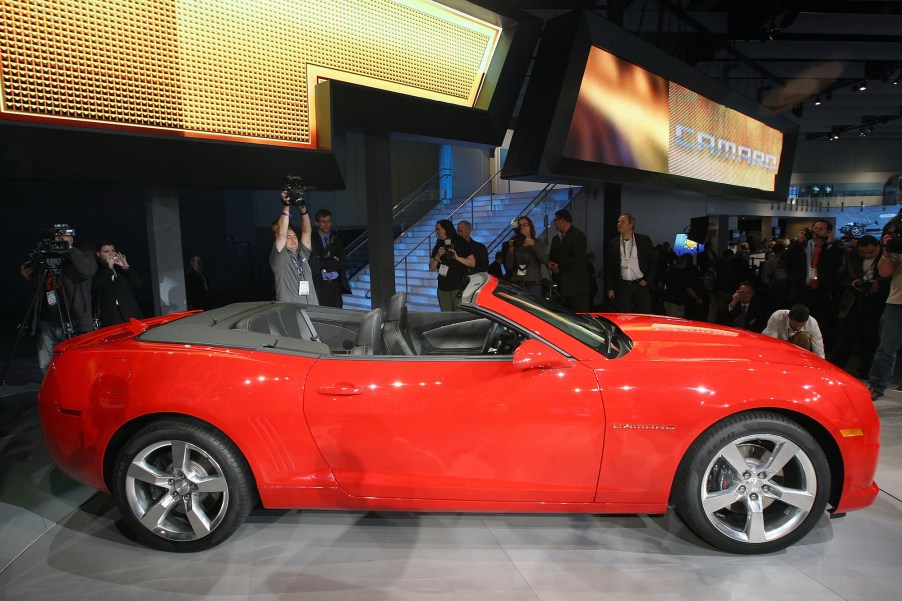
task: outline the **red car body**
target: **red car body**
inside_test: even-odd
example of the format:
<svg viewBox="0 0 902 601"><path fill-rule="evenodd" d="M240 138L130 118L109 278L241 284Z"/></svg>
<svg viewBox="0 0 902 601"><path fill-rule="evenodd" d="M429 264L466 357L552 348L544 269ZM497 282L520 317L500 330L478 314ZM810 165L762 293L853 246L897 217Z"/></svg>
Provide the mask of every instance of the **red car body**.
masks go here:
<svg viewBox="0 0 902 601"><path fill-rule="evenodd" d="M724 327L651 315L605 314L629 344L613 359L577 339L553 319L544 319L512 302L508 288L488 277L470 296L469 309L518 329L523 339L509 357L446 354L407 356L329 354L315 355L204 343L146 342L135 336L192 314L179 314L108 328L60 344L40 392L40 412L49 453L66 475L109 494L117 457L132 432L162 417L185 416L215 430L236 446L250 469L253 484L263 507L532 512L654 513L666 512L680 464L692 444L708 429L731 416L759 410L781 415L802 426L823 448L831 470L830 507L839 513L868 506L879 492L874 481L879 449L879 421L865 386L844 372L789 343Z"/></svg>

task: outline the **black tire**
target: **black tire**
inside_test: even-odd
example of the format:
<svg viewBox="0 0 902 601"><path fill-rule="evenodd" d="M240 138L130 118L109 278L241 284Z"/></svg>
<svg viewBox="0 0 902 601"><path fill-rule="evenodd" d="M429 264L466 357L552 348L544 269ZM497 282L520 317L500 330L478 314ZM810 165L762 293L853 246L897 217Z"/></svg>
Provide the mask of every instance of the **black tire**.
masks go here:
<svg viewBox="0 0 902 601"><path fill-rule="evenodd" d="M813 437L798 424L781 415L762 411L755 411L734 416L716 424L700 436L688 450L678 470L673 489L673 502L677 514L696 535L713 546L732 553L751 554L774 552L788 547L807 535L825 512L830 486L830 470L825 454Z"/></svg>
<svg viewBox="0 0 902 601"><path fill-rule="evenodd" d="M113 493L125 522L143 544L163 550L181 552L194 552L212 548L227 539L245 520L253 504L248 467L234 445L220 434L197 423L181 419L166 419L146 426L129 439L118 457L113 480ZM181 461L174 461L175 456L182 457Z"/></svg>

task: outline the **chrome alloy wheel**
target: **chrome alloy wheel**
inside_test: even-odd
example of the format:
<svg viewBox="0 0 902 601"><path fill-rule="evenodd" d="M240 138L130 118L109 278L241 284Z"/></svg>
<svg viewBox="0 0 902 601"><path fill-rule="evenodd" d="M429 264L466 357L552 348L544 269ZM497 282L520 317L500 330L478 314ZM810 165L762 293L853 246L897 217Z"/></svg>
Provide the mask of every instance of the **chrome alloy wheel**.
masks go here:
<svg viewBox="0 0 902 601"><path fill-rule="evenodd" d="M795 530L808 516L814 505L818 486L816 470L809 456L794 442L775 434L756 434L733 440L717 452L705 470L706 477L701 482L701 503L705 517L721 533L734 540L747 543L761 543L778 539Z"/></svg>
<svg viewBox="0 0 902 601"><path fill-rule="evenodd" d="M213 532L226 516L230 501L228 483L219 464L207 451L193 444L179 440L162 440L149 445L138 451L129 464L125 480L125 493L128 505L135 518L149 531L169 541L190 541L200 539Z"/></svg>

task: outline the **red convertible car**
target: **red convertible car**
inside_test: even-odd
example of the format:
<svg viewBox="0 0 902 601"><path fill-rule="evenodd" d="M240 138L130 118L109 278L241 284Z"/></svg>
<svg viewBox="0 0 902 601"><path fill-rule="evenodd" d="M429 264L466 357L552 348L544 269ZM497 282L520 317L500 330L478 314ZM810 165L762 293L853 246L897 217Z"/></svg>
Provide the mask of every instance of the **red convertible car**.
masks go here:
<svg viewBox="0 0 902 601"><path fill-rule="evenodd" d="M416 511L662 513L670 506L704 542L732 553L760 553L781 549L803 538L827 511L838 514L870 505L879 491L874 481L879 449L879 421L866 387L843 371L789 343L725 327L651 315L578 315L482 273L471 277L459 313L407 313L405 294L396 295L386 310L359 311L280 303L241 303L201 313L181 313L107 328L60 343L38 398L47 448L60 468L76 480L115 496L126 524L148 545L174 551L198 551L221 543L237 529L253 507Z"/></svg>

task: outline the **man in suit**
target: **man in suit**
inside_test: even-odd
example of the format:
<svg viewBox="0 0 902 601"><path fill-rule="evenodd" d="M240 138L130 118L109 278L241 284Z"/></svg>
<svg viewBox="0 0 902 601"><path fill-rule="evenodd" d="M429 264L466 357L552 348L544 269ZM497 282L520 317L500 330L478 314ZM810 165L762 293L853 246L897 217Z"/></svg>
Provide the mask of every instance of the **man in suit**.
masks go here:
<svg viewBox="0 0 902 601"><path fill-rule="evenodd" d="M656 264L652 242L649 237L635 232L635 216L625 212L619 215L616 226L619 235L608 242L605 273L607 296L614 302L614 311L652 314L651 289L655 282L655 274Z"/></svg>
<svg viewBox="0 0 902 601"><path fill-rule="evenodd" d="M587 312L591 310L589 298L590 280L586 266L587 240L585 234L572 225L572 216L568 210L562 209L555 213L554 224L560 235L552 239L549 255L548 269L557 282L562 304L574 311Z"/></svg>
<svg viewBox="0 0 902 601"><path fill-rule="evenodd" d="M185 274L187 306L189 310L206 310L208 307L209 295L209 290L206 278L203 272L203 261L201 257L196 255L191 257L189 264L190 268Z"/></svg>
<svg viewBox="0 0 902 601"><path fill-rule="evenodd" d="M724 325L759 333L763 331L772 313L771 309L765 301L755 295L755 289L750 281L743 281L739 286L737 291L733 294L727 308L727 315Z"/></svg>
<svg viewBox="0 0 902 601"><path fill-rule="evenodd" d="M343 304L342 295L351 293L346 274L346 251L341 238L331 231L333 221L331 212L326 209L319 209L314 216L317 227L311 238L312 255L315 259L311 261L313 282L320 305L342 308Z"/></svg>

